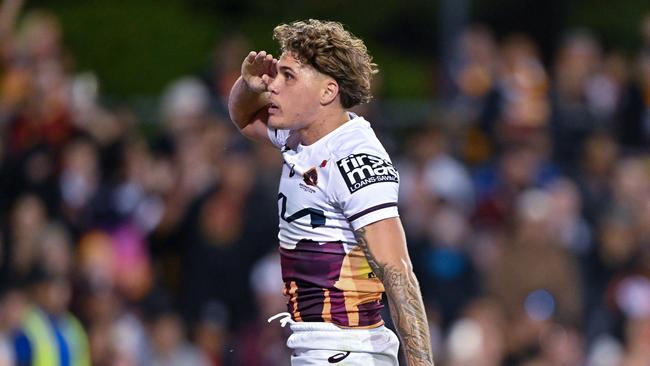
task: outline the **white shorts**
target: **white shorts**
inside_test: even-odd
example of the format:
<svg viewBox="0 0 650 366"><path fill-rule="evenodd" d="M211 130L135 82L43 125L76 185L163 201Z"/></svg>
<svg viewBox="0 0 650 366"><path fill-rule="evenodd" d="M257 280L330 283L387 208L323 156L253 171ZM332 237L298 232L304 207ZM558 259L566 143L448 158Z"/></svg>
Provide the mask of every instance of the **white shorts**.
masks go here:
<svg viewBox="0 0 650 366"><path fill-rule="evenodd" d="M331 323L313 322L289 322L292 333L287 341L287 345L293 352L291 359L291 366L321 365L376 366L398 366L398 355L399 341L396 335L389 329L384 326L370 329L350 329L340 328Z"/></svg>

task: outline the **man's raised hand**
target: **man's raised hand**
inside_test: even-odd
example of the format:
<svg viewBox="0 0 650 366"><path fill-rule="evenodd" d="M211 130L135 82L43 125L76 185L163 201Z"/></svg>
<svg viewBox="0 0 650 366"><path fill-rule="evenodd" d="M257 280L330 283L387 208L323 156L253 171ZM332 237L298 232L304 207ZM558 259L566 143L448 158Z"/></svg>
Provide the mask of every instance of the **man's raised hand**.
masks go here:
<svg viewBox="0 0 650 366"><path fill-rule="evenodd" d="M274 58L271 54L267 54L266 51L254 52L256 51L251 51L244 60L242 64L241 73L242 78L248 86L250 90L256 93L261 93L267 91L267 81L274 78L277 74L277 64L278 60Z"/></svg>

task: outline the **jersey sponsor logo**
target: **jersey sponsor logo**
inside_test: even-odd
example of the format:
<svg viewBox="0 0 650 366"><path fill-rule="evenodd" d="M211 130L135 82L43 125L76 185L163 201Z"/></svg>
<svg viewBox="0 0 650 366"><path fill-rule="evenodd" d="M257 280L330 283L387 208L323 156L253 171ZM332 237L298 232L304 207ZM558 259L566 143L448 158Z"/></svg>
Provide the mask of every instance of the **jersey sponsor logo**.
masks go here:
<svg viewBox="0 0 650 366"><path fill-rule="evenodd" d="M325 225L326 219L324 212L321 210L313 208L305 208L301 210L295 212L291 215L287 216L287 197L282 193L278 193L278 199L280 202L280 218L288 223L290 223L303 217L308 216L310 217L310 223L313 229Z"/></svg>
<svg viewBox="0 0 650 366"><path fill-rule="evenodd" d="M382 158L368 154L352 154L336 162L351 194L360 189L375 183L386 182L399 182L399 174L394 168L391 162Z"/></svg>

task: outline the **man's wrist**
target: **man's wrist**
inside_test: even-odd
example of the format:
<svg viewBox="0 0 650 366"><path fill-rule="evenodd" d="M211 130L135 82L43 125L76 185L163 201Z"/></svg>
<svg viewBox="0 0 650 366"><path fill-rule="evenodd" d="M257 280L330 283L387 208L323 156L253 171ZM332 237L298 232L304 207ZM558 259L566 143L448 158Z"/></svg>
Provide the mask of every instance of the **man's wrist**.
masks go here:
<svg viewBox="0 0 650 366"><path fill-rule="evenodd" d="M263 89L258 90L258 88L253 87L251 81L250 83L249 78L246 78L242 76L241 79L245 93L253 95L259 95L265 92L265 90Z"/></svg>

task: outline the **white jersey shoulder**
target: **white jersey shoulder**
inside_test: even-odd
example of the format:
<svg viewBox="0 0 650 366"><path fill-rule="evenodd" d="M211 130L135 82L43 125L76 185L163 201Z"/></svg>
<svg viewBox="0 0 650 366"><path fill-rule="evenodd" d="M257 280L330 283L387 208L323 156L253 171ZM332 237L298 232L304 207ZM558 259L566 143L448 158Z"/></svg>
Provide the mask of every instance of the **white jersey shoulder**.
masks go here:
<svg viewBox="0 0 650 366"><path fill-rule="evenodd" d="M311 145L303 146L295 141L295 135L288 131L269 129L269 137L276 146L281 148L285 164L283 170L278 198L280 219L280 231L279 236L281 245L291 247L301 240L307 240L319 242L340 241L353 244L357 243L353 231L371 223L387 218L398 216L397 201L399 186L399 176L385 150L367 121L360 117L352 115L352 119Z"/></svg>

